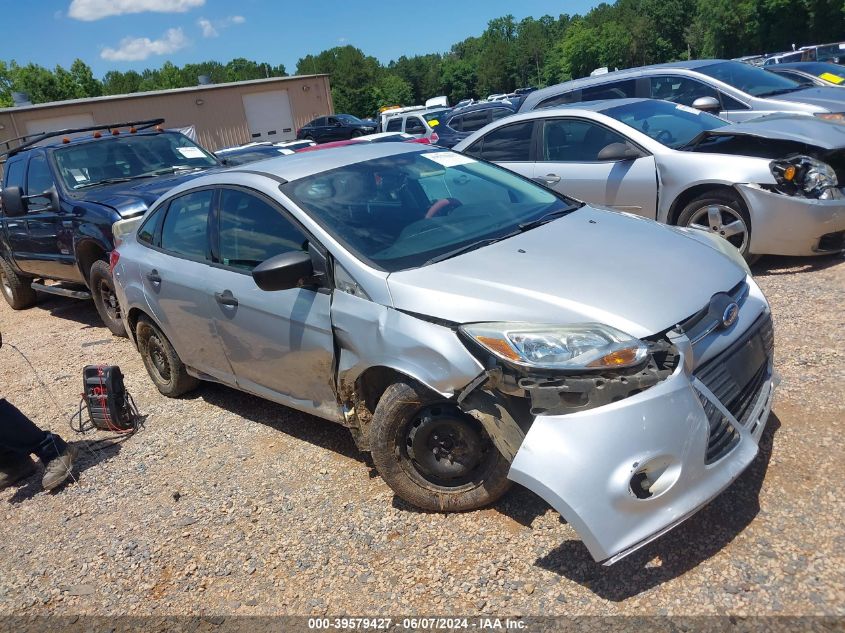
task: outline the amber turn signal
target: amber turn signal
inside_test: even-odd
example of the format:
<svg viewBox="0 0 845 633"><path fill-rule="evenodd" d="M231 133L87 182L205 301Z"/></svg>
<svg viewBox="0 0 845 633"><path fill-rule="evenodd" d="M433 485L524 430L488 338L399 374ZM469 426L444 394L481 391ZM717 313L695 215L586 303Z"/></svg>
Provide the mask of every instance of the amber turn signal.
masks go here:
<svg viewBox="0 0 845 633"><path fill-rule="evenodd" d="M586 366L595 368L604 367L617 367L626 366L635 363L637 359L637 348L624 348L626 349L617 350L591 362Z"/></svg>
<svg viewBox="0 0 845 633"><path fill-rule="evenodd" d="M477 336L476 340L489 349L512 361L516 361L520 360L520 356L509 346L507 342L502 339L498 338L482 336Z"/></svg>

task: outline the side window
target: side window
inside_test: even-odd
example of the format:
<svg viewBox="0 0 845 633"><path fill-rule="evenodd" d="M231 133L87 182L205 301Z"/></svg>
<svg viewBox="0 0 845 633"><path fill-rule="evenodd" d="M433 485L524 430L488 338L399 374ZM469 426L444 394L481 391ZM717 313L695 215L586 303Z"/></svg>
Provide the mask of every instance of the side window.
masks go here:
<svg viewBox="0 0 845 633"><path fill-rule="evenodd" d="M724 93L718 93L721 98L722 109L727 111L748 110L751 108L730 96ZM809 83L812 85L812 82Z"/></svg>
<svg viewBox="0 0 845 633"><path fill-rule="evenodd" d="M462 124L463 116L455 116L448 121L447 126L456 131L462 131Z"/></svg>
<svg viewBox="0 0 845 633"><path fill-rule="evenodd" d="M514 111L507 108L494 108L491 110L492 122L508 116L514 114Z"/></svg>
<svg viewBox="0 0 845 633"><path fill-rule="evenodd" d="M187 194L172 200L163 222L161 234L161 248L179 256L194 259L207 259L208 243L208 216L212 203L214 193L211 189Z"/></svg>
<svg viewBox="0 0 845 633"><path fill-rule="evenodd" d="M627 98L631 98L636 96L636 81L632 79L593 86L582 89L580 101L586 101Z"/></svg>
<svg viewBox="0 0 845 633"><path fill-rule="evenodd" d="M548 98L538 103L535 109L547 108L581 101L581 90L575 90L560 94Z"/></svg>
<svg viewBox="0 0 845 633"><path fill-rule="evenodd" d="M316 119L310 124L314 127L317 127L326 125L326 117L321 117Z"/></svg>
<svg viewBox="0 0 845 633"><path fill-rule="evenodd" d="M159 245L155 241L161 219L165 214L169 204L164 204L153 212L143 223L139 229L137 234L137 238L139 242L150 245Z"/></svg>
<svg viewBox="0 0 845 633"><path fill-rule="evenodd" d="M284 216L280 210L254 195L239 190L223 189L221 193L219 225L220 236L219 245L221 264L250 271L256 266L270 257L288 252L306 249L307 237Z"/></svg>
<svg viewBox="0 0 845 633"><path fill-rule="evenodd" d="M338 123L338 119L337 119L334 117L328 117L328 121L327 125L334 125Z"/></svg>
<svg viewBox="0 0 845 633"><path fill-rule="evenodd" d="M386 131L389 132L401 132L402 126L402 121L401 117L395 117L388 120Z"/></svg>
<svg viewBox="0 0 845 633"><path fill-rule="evenodd" d="M684 77L672 76L658 76L650 78L651 90L651 98L662 99L681 104L691 106L695 100L701 97L710 97L719 98L718 92L713 88L697 80Z"/></svg>
<svg viewBox="0 0 845 633"><path fill-rule="evenodd" d="M551 162L597 162L598 154L603 148L612 143L623 143L627 140L622 136L598 124L578 119L550 119L545 121L543 132L543 160Z"/></svg>
<svg viewBox="0 0 845 633"><path fill-rule="evenodd" d="M27 174L27 195L37 195L45 192L54 186L54 181L45 156L42 152L31 157Z"/></svg>
<svg viewBox="0 0 845 633"><path fill-rule="evenodd" d="M407 117L405 124L405 132L409 134L426 134L426 129L424 125L421 120L417 117Z"/></svg>
<svg viewBox="0 0 845 633"><path fill-rule="evenodd" d="M5 166L5 186L8 187L16 187L15 186L23 188L24 180L24 168L26 164L26 160L23 157L17 160L7 162Z"/></svg>
<svg viewBox="0 0 845 633"><path fill-rule="evenodd" d="M486 134L481 141L480 157L491 162L522 162L530 160L530 147L534 121L526 121L503 126Z"/></svg>
<svg viewBox="0 0 845 633"><path fill-rule="evenodd" d="M482 128L490 122L490 110L486 109L480 110L468 113L463 116L463 131L468 132L474 132Z"/></svg>

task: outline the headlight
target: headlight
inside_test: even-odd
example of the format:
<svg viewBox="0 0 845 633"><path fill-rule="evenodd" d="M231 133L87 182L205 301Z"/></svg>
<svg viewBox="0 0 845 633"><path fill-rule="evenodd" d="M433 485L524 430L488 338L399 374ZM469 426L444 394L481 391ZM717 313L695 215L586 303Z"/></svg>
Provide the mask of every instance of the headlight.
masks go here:
<svg viewBox="0 0 845 633"><path fill-rule="evenodd" d="M520 366L556 370L597 370L630 367L640 363L647 357L647 347L643 342L614 328L596 323L577 324L568 326L513 323L481 323L461 327L462 332L498 358Z"/></svg>
<svg viewBox="0 0 845 633"><path fill-rule="evenodd" d="M838 121L845 121L845 113L814 113L816 117L827 120Z"/></svg>
<svg viewBox="0 0 845 633"><path fill-rule="evenodd" d="M825 199L838 198L842 197L838 187L838 182L836 172L830 165L808 156L796 156L785 160L771 161L770 166L772 173L779 185L783 186L790 192L800 191L810 197Z"/></svg>

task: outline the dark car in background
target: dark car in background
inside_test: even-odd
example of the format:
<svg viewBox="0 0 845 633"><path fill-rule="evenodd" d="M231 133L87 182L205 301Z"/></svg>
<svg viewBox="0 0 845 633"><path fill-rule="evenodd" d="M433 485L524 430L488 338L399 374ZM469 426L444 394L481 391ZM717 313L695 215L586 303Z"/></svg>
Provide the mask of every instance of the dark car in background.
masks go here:
<svg viewBox="0 0 845 633"><path fill-rule="evenodd" d="M297 131L297 139L310 140L319 143L349 139L375 132L375 125L366 122L352 115L346 114L337 114L328 116L320 117L314 119Z"/></svg>
<svg viewBox="0 0 845 633"><path fill-rule="evenodd" d="M255 143L241 146L227 148L215 151L215 155L227 166L236 166L288 154L293 154L295 150L282 148L270 143Z"/></svg>
<svg viewBox="0 0 845 633"><path fill-rule="evenodd" d="M471 134L492 122L511 115L517 111L517 106L501 101L496 101L477 104L454 110L447 117L443 117L435 128L437 135L436 145L450 148Z"/></svg>
<svg viewBox="0 0 845 633"><path fill-rule="evenodd" d="M805 86L845 86L845 66L830 62L796 62L779 64L772 66L767 66L766 70L791 79Z"/></svg>

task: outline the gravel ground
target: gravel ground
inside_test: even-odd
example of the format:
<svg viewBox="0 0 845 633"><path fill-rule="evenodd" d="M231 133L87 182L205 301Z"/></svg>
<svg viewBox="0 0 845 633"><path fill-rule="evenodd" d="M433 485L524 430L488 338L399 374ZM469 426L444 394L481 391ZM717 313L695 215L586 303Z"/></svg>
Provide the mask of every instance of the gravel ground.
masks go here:
<svg viewBox="0 0 845 633"><path fill-rule="evenodd" d="M594 564L575 533L546 503L519 486L491 509L456 515L421 513L397 500L344 429L221 386L205 385L187 399L167 400L154 389L135 349L100 326L92 304L44 296L32 310L16 313L1 303L0 322L5 341L19 347L38 369L56 402L45 394L25 361L7 345L0 351L1 393L41 425L79 442L81 452L75 481L52 495L40 491L40 473L17 487L0 492L0 614L433 614L710 614L845 615L843 464L845 287L845 259L767 258L754 269L775 313L777 366L783 379L757 461L727 491L680 527L610 569ZM120 364L141 412L148 415L143 431L121 443L111 443L105 433L74 436L66 424L81 391L81 366L93 362Z"/></svg>

